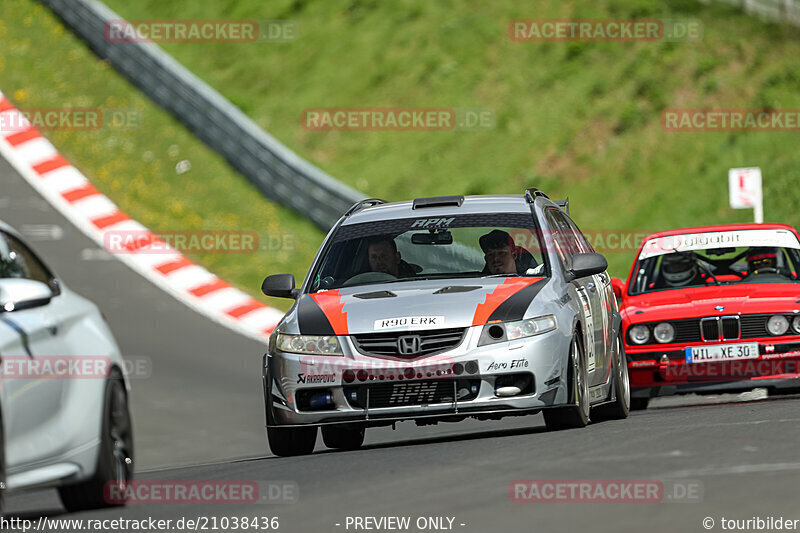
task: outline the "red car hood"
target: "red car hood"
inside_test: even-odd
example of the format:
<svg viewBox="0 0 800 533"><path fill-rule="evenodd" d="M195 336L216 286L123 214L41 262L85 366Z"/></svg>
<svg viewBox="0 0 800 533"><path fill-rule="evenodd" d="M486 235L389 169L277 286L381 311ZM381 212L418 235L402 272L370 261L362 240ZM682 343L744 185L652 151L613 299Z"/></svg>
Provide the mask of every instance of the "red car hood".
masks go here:
<svg viewBox="0 0 800 533"><path fill-rule="evenodd" d="M625 297L621 311L623 319L630 323L634 323L720 315L751 314L783 312L790 313L800 308L800 283L767 283L763 284L746 284L722 286L697 287L667 290ZM714 309L722 305L723 310Z"/></svg>

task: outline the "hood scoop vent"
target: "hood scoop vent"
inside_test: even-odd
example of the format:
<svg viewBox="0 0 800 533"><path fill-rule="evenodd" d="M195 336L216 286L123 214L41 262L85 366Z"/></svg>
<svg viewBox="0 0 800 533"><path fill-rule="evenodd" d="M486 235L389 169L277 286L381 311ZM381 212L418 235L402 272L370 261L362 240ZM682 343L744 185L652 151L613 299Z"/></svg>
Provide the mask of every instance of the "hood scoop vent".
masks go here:
<svg viewBox="0 0 800 533"><path fill-rule="evenodd" d="M433 294L439 294L460 293L469 292L482 288L479 286L446 286L434 292Z"/></svg>
<svg viewBox="0 0 800 533"><path fill-rule="evenodd" d="M383 291L378 291L366 293L352 295L356 298L363 299L375 299L392 297L396 297L397 295L391 291L385 290L381 290Z"/></svg>

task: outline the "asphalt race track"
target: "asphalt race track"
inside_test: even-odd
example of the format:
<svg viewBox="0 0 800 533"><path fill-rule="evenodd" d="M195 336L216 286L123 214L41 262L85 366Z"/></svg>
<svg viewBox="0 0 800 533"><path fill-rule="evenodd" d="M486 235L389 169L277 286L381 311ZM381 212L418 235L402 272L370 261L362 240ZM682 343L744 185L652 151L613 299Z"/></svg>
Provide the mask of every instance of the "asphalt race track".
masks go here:
<svg viewBox="0 0 800 533"><path fill-rule="evenodd" d="M454 531L473 532L637 531L706 531L702 521L710 516L715 522L711 530L722 530L720 519L800 518L800 396L752 400L755 396L688 397L657 400L648 411L633 413L628 420L593 424L582 430L546 433L541 415L488 423L474 421L419 428L410 423L368 431L365 448L352 452L330 452L319 441L315 455L299 458L275 458L269 453L263 427L260 363L265 346L214 323L177 302L96 246L43 200L4 161L0 159L0 218L21 230L68 286L101 305L126 358L148 362L150 375L132 380L138 480L248 480L296 487L292 503L229 505L131 505L122 509L65 515L54 490L14 495L9 502L10 515L35 520L43 514L55 518L118 518L279 517L279 532L355 531L346 527L348 517L408 516L413 524L420 517L450 517ZM512 480L661 480L665 497L662 503L512 503L509 488ZM693 498L687 498L679 488L693 486Z"/></svg>

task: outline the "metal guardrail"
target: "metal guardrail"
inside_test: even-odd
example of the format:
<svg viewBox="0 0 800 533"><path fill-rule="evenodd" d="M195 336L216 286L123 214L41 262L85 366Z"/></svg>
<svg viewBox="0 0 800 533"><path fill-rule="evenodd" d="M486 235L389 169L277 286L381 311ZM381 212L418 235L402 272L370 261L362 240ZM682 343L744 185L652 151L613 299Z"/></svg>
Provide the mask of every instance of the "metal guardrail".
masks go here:
<svg viewBox="0 0 800 533"><path fill-rule="evenodd" d="M748 14L755 15L767 20L779 22L784 22L794 26L800 26L800 0L716 0L724 3L735 6L740 8Z"/></svg>
<svg viewBox="0 0 800 533"><path fill-rule="evenodd" d="M104 32L107 22L122 19L101 2L94 0L39 0L55 13L102 58L106 59L120 72L158 104L169 111L210 147L222 155L267 197L292 209L324 230L329 230L345 211L366 195L341 183L300 157L263 130L223 96L190 72L154 43L128 42L109 42Z"/></svg>

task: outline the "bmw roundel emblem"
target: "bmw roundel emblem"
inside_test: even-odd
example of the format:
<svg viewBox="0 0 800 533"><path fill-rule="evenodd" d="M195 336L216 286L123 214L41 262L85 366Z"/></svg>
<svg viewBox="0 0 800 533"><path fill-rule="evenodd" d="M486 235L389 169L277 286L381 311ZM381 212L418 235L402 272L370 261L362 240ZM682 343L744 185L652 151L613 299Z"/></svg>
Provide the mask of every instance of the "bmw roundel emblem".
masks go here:
<svg viewBox="0 0 800 533"><path fill-rule="evenodd" d="M724 306L716 306L715 309L717 311L723 311L725 309Z"/></svg>

